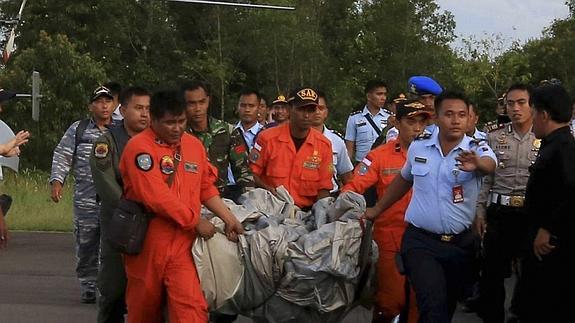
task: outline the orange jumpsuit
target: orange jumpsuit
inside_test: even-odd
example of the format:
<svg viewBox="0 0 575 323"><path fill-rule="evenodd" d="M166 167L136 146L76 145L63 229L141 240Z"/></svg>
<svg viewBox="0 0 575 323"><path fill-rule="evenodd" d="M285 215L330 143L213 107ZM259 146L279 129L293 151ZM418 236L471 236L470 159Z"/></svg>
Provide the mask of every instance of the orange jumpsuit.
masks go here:
<svg viewBox="0 0 575 323"><path fill-rule="evenodd" d="M405 304L405 277L398 272L395 258L400 249L401 241L407 225L404 220L405 212L411 198L412 191L409 192L380 215L374 222L374 239L378 245L379 255L377 267L378 283L378 289L376 295L376 303L386 319L390 320L400 313ZM406 160L406 151L402 150L398 141L394 140L369 152L365 159L355 167L352 180L343 187L342 191L352 191L362 194L371 186L376 185L378 199L382 197L386 189L400 172ZM409 322L417 322L417 314L414 293L411 291L409 314L408 315Z"/></svg>
<svg viewBox="0 0 575 323"><path fill-rule="evenodd" d="M188 134L183 135L179 146L169 146L158 140L152 129L148 129L130 139L126 146L120 161L120 170L124 183L124 196L129 199L142 202L155 216L151 219L142 251L139 255L125 256L125 266L128 279L126 295L128 310L128 323L148 323L163 322L162 307L166 296L170 323L193 322L207 322L208 318L207 304L203 296L190 250L195 238L195 227L199 220L201 203L219 194L214 184L217 173L209 162L202 144L199 140ZM181 157L171 187L166 184L169 173L174 171L174 160L178 150Z"/></svg>
<svg viewBox="0 0 575 323"><path fill-rule="evenodd" d="M317 130L311 129L304 143L297 152L291 136L289 124L279 126L268 129L259 134L249 156L251 168L254 174L259 176L266 184L276 187L283 185L293 198L296 205L301 208L310 207L316 202L318 191L322 189L331 190L333 186L331 179L333 175L333 163L331 142Z"/></svg>

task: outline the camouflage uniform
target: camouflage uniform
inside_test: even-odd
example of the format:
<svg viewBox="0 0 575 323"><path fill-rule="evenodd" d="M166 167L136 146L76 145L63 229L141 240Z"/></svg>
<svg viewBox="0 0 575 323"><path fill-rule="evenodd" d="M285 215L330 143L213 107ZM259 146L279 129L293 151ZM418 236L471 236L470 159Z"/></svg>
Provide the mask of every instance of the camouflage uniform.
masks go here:
<svg viewBox="0 0 575 323"><path fill-rule="evenodd" d="M99 206L96 200L96 190L93 183L89 160L94 140L107 131L107 129L100 130L92 119L88 125L77 147L75 138L76 130L80 121L74 122L67 130L54 151L50 182L57 181L64 183L67 176L72 168L75 180L73 206L74 204L74 231L76 243L76 249L77 263L76 272L83 291L94 291L96 286L96 280L98 269L100 232L99 221Z"/></svg>
<svg viewBox="0 0 575 323"><path fill-rule="evenodd" d="M218 169L218 179L215 184L222 195L226 197L229 188L228 167L230 167L237 186L239 186L241 192L245 191L245 188L254 188L254 178L247 161L247 148L243 138L238 129L230 130L230 125L223 121L210 117L208 118L208 130L203 132L194 131L191 127L188 131L202 141L211 163Z"/></svg>
<svg viewBox="0 0 575 323"><path fill-rule="evenodd" d="M94 143L90 160L93 179L101 205L100 219L101 235L101 261L98 276L98 288L100 293L98 317L98 322L122 322L126 309L124 296L127 282L121 253L112 248L106 239L109 228L109 222L113 212L122 195L122 182L119 170L119 160L124 147L130 137L123 126L113 128L107 133L99 137Z"/></svg>

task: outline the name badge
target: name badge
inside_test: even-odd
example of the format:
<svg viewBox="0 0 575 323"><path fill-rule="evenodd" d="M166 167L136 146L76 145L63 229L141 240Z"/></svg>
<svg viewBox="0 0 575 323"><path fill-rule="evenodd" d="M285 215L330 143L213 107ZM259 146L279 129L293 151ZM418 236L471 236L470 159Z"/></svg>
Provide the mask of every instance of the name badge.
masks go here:
<svg viewBox="0 0 575 323"><path fill-rule="evenodd" d="M428 162L427 161L427 159L423 157L417 157L416 155L415 160L415 162L424 163Z"/></svg>
<svg viewBox="0 0 575 323"><path fill-rule="evenodd" d="M453 202L455 204L464 202L463 187L462 185L455 185L457 186L453 186L452 190Z"/></svg>

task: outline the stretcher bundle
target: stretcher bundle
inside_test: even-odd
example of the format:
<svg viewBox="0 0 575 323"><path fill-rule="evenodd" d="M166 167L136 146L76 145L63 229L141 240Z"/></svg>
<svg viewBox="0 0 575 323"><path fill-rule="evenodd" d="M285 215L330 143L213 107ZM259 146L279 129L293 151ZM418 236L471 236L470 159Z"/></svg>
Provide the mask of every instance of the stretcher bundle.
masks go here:
<svg viewBox="0 0 575 323"><path fill-rule="evenodd" d="M225 200L228 206L247 230L238 243L229 242L223 233L224 223L205 209L202 215L214 223L220 232L208 240L197 238L192 251L204 294L211 311L227 314L240 314L250 317L257 322L337 322L356 304L361 295L371 295L374 275L374 266L377 260L377 248L371 237L370 230L365 230L360 219L365 210L365 201L362 195L351 192L342 193L337 200L331 197L320 200L307 213L297 209L289 193L282 187L278 187L278 198L266 190L256 189L245 193L240 199L241 205Z"/></svg>

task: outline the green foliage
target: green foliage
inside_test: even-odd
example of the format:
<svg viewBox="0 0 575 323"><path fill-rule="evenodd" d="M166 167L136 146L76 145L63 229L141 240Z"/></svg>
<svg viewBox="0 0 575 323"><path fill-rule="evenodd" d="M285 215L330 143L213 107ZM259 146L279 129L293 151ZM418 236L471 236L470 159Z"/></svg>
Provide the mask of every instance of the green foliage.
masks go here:
<svg viewBox="0 0 575 323"><path fill-rule="evenodd" d="M6 104L2 118L9 121L10 125L16 130L29 128L33 135L21 159L24 167L37 167L41 169L49 169L53 149L56 145L67 128L73 121L86 117L88 112L87 106L90 93L99 84L105 81L105 73L101 63L95 61L89 53L80 53L65 35L59 34L51 36L42 30L38 36L38 40L32 47L21 49L20 53L11 60L8 67L0 77L0 82L4 87L17 90L24 93L31 93L31 70L39 71L42 77L41 122L37 123L31 120L31 103L30 99L13 100Z"/></svg>
<svg viewBox="0 0 575 323"><path fill-rule="evenodd" d="M42 122L37 124L30 122L30 101L24 98L7 104L3 117L14 129L29 128L34 136L23 154L24 165L47 170L54 147L68 125L85 114L88 95L98 83L113 80L125 85L144 85L152 90L176 86L181 80L193 78L207 81L212 87L212 114L232 122L239 92L244 86L258 89L269 99L302 85L313 85L327 93L330 109L329 127L342 130L349 113L365 104L364 85L369 79L381 79L389 83L390 98L406 91L406 80L413 75L430 75L446 88L463 90L478 103L484 122L492 118L495 100L510 83L517 81L536 83L539 79L559 77L571 90L575 89L575 82L572 77L575 68L573 0L565 1L571 9L571 16L550 26L543 39L531 41L523 46L515 44L506 50L506 40L497 35L485 40L467 39L462 50L455 51L448 46L454 39L455 22L452 13L441 10L435 0L404 0L382 1L352 0L277 0L272 4L296 6L296 11L260 10L202 5L170 1L128 0L105 1L37 0L28 2L18 29L17 50L8 64L0 73L1 87L30 92L30 75L33 69L40 71L43 79L41 113ZM10 18L17 12L20 1L0 1L0 18ZM258 0L254 3L271 3L264 0Z"/></svg>

